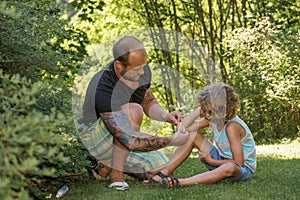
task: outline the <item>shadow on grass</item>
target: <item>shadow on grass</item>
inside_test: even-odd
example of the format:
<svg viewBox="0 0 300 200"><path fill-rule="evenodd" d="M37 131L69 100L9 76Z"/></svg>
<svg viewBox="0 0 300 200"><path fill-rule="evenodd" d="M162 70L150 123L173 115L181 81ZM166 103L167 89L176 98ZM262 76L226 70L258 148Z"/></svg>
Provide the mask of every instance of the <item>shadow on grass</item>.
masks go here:
<svg viewBox="0 0 300 200"><path fill-rule="evenodd" d="M253 179L238 183L221 182L217 184L209 184L177 188L167 190L157 186L143 186L140 181L126 176L126 181L131 185L128 191L117 191L112 189L108 189L109 180L105 181L91 181L71 186L69 192L62 198L70 200L74 199L89 200L104 199L115 200L126 199L130 200L167 199L220 199L273 199L300 199L300 159L282 159L274 157L260 156L258 159L258 168ZM206 171L206 169L200 161L196 158L188 158L175 173L175 177L187 177Z"/></svg>

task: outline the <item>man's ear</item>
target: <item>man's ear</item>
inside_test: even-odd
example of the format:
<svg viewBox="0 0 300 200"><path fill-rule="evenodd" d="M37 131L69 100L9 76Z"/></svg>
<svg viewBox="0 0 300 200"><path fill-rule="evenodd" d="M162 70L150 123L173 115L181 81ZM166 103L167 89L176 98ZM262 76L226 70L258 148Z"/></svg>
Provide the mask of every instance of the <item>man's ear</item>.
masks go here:
<svg viewBox="0 0 300 200"><path fill-rule="evenodd" d="M115 63L115 65L118 70L122 70L123 68L123 67L122 63L118 60L116 60Z"/></svg>

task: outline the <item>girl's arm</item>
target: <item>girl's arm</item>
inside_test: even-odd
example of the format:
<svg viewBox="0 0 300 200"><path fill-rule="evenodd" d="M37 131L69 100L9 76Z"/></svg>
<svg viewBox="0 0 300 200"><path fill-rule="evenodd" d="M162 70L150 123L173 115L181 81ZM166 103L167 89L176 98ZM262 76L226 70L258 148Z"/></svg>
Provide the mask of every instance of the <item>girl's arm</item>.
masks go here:
<svg viewBox="0 0 300 200"><path fill-rule="evenodd" d="M211 156L210 154L209 154L203 158L202 159L204 162L209 164L212 166L219 166L227 162L233 162L241 166L244 166L244 158L242 145L241 140L245 135L246 133L244 129L236 122L229 122L229 123L226 128L226 133L229 140L231 150L233 155L233 159L221 160L214 160Z"/></svg>
<svg viewBox="0 0 300 200"><path fill-rule="evenodd" d="M209 121L203 118L199 120L195 120L200 116L200 107L199 107L188 115L183 119L182 120L182 124L181 124L188 132L197 131L208 126L209 126Z"/></svg>
<svg viewBox="0 0 300 200"><path fill-rule="evenodd" d="M241 166L244 166L244 158L243 149L242 145L241 140L245 135L246 134L245 130L241 125L236 122L229 122L229 123L226 128L227 137L228 137L230 143L230 147L233 155L233 161L237 164Z"/></svg>

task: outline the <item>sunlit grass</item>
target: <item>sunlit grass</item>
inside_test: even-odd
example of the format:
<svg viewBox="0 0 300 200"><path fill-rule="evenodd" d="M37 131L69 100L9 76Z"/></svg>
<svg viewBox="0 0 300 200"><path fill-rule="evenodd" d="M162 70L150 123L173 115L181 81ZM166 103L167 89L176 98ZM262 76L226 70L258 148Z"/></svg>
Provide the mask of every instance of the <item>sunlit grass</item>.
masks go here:
<svg viewBox="0 0 300 200"><path fill-rule="evenodd" d="M63 199L80 199L84 200L95 199L134 199L140 200L147 199L210 199L266 199L300 199L300 139L288 144L275 145L257 146L258 164L258 168L254 178L252 180L236 183L221 182L217 184L192 186L166 190L158 186L145 186L139 181L130 177L126 177L126 181L130 184L129 190L124 192L113 190L106 187L109 183L109 180L105 181L88 181L71 185L70 189ZM187 177L207 170L196 156L195 152L191 157L185 161L175 173L175 177Z"/></svg>
<svg viewBox="0 0 300 200"><path fill-rule="evenodd" d="M289 143L276 145L261 145L257 146L257 155L262 156L278 157L284 159L300 159L300 138Z"/></svg>

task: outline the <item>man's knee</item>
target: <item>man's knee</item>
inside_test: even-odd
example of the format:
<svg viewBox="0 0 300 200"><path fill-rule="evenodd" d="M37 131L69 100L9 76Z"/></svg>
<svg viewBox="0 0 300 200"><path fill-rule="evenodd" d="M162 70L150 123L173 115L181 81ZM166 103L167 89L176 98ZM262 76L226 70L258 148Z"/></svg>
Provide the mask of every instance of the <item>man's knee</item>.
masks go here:
<svg viewBox="0 0 300 200"><path fill-rule="evenodd" d="M143 108L140 104L134 103L129 103L130 113L131 115L138 116L141 118L142 118L143 114Z"/></svg>
<svg viewBox="0 0 300 200"><path fill-rule="evenodd" d="M139 130L139 128L142 122L143 114L143 110L142 106L136 103L127 103L122 106L122 109L130 121L132 128L136 130Z"/></svg>

